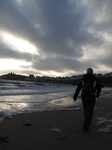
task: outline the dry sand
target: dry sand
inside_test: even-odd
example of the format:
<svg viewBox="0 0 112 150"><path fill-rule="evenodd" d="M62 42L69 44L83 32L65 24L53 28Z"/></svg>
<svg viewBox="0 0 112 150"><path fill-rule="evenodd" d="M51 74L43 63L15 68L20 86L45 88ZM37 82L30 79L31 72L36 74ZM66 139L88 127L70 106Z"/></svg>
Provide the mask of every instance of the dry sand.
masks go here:
<svg viewBox="0 0 112 150"><path fill-rule="evenodd" d="M6 141L2 139L1 138L0 146L0 150L55 150L107 150L105 149L111 150L112 148L112 133L111 129L112 123L111 117L112 119L112 100L111 98L107 98L105 94L105 97L101 97L101 98L97 100L96 106L94 110L94 115L91 127L89 133L83 132L81 128L83 123L83 109L71 111L55 111L37 112L29 114L24 114L13 116L13 118L11 119L5 119L1 122L0 123L0 137L4 137L8 136L7 140Z"/></svg>

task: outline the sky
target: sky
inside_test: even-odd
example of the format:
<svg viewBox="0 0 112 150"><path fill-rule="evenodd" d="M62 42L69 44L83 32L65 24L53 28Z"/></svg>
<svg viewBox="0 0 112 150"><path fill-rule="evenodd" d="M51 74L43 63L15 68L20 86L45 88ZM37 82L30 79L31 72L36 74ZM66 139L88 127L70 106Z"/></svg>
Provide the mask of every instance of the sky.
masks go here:
<svg viewBox="0 0 112 150"><path fill-rule="evenodd" d="M36 76L51 76L55 77L60 76L72 76L85 73L87 68L91 67L94 69L94 73L100 73L104 74L108 72L112 72L112 8L112 0L47 0L0 0L0 75L12 72L17 74L21 74L26 75L33 74Z"/></svg>

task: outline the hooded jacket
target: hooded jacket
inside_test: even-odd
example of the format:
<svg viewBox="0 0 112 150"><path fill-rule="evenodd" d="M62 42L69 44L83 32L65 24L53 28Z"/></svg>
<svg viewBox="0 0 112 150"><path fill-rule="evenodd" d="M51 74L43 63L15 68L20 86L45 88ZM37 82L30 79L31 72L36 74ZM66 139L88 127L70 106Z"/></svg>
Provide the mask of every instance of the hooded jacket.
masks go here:
<svg viewBox="0 0 112 150"><path fill-rule="evenodd" d="M74 100L76 100L78 95L82 88L82 90L81 95L84 96L83 89L84 83L85 85L86 80L92 80L94 91L93 95L90 95L98 98L101 92L101 87L96 77L92 74L88 74L84 75L84 76L79 83L74 94L74 98L73 96Z"/></svg>

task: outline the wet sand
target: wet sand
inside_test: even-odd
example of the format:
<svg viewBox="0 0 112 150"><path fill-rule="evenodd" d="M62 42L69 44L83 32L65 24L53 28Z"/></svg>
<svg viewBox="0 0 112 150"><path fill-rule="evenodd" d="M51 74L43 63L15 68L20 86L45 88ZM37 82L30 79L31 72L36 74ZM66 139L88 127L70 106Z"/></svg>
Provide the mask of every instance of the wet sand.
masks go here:
<svg viewBox="0 0 112 150"><path fill-rule="evenodd" d="M4 119L4 120L0 122L0 150L46 150L44 149L51 150L62 150L62 149L66 150L70 150L74 149L79 150L83 149L84 150L104 150L106 149L111 150L112 148L112 101L111 97L108 97L108 92L107 95L100 97L97 101L94 111L94 115L92 123L90 128L90 132L89 133L85 132L80 128L82 128L83 120L83 109L67 111L68 110L54 111L35 112L28 114L24 114L13 116L13 118L11 119ZM5 139L1 138L3 137L7 139Z"/></svg>

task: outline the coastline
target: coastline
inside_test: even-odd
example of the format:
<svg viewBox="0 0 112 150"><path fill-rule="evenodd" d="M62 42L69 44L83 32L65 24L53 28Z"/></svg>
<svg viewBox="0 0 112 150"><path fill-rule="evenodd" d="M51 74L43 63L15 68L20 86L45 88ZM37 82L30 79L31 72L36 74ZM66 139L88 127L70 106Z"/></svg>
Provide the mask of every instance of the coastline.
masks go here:
<svg viewBox="0 0 112 150"><path fill-rule="evenodd" d="M94 115L93 119L89 133L86 133L81 129L83 121L83 109L75 110L59 110L49 111L35 112L13 116L13 118L11 119L6 119L1 122L0 123L0 137L8 137L7 142L5 141L0 141L0 150L15 150L13 149L20 150L30 150L30 149L34 150L57 149L61 150L64 149L66 150L71 149L69 150L76 149L99 149L97 150L111 149L112 147L111 141L112 135L112 114L111 110L112 106L111 97L108 97L108 92L106 96L106 94L97 99L96 105L94 111Z"/></svg>

